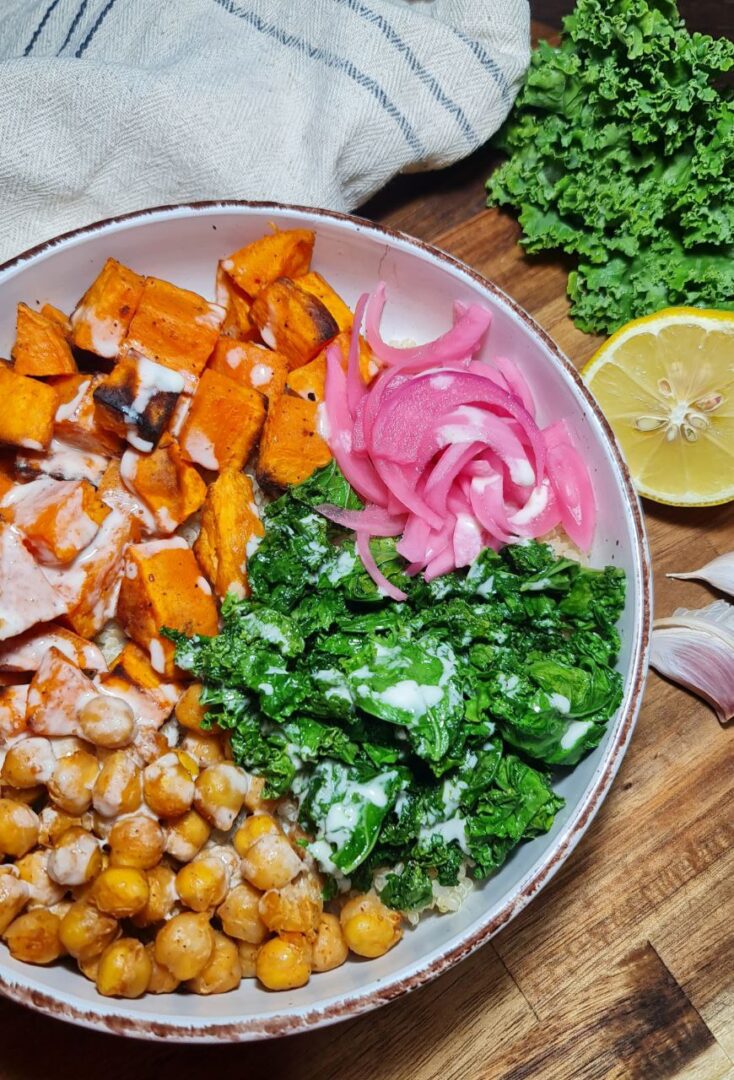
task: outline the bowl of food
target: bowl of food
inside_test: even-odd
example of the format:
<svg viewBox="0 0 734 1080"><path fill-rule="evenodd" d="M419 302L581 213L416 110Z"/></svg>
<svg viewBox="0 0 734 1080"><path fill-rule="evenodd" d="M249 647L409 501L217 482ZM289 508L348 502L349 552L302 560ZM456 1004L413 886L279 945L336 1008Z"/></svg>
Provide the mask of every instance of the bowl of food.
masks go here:
<svg viewBox="0 0 734 1080"><path fill-rule="evenodd" d="M124 1035L205 1042L250 1040L305 1030L375 1008L441 973L490 938L533 898L575 847L607 792L631 737L646 677L652 581L640 508L614 437L574 369L544 332L499 289L450 256L400 234L345 215L273 204L209 203L146 211L85 228L33 249L0 269L0 384L0 741L0 933L0 991L49 1015Z"/></svg>

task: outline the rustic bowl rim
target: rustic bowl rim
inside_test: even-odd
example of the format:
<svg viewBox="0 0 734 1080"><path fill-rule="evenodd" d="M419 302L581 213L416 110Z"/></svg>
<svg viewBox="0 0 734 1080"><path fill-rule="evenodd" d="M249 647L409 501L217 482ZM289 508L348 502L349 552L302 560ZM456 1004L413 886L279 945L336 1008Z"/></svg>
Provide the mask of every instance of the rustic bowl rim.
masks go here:
<svg viewBox="0 0 734 1080"><path fill-rule="evenodd" d="M464 274L511 309L574 381L577 391L601 427L606 440L606 449L618 470L631 515L634 537L634 553L639 569L640 607L630 668L632 676L628 704L598 776L592 780L558 838L541 857L522 889L508 900L495 917L445 951L441 956L416 968L403 978L387 978L380 988L352 994L344 1002L315 1006L307 1011L277 1014L267 1019L246 1016L236 1021L191 1022L187 1025L115 1013L113 999L103 999L93 1008L80 1008L53 995L20 984L0 968L0 994L45 1015L94 1030L141 1039L202 1043L243 1042L301 1033L364 1014L427 983L473 953L506 926L554 876L579 843L602 804L625 755L640 710L647 674L653 604L651 562L641 506L620 448L608 422L572 363L549 335L512 297L490 280L448 252L394 228L355 215L327 209L263 200L226 199L197 201L152 207L106 218L72 229L31 247L0 265L0 284L8 272L73 240L82 240L121 223L193 216L200 212L255 210L328 219L419 250L451 269Z"/></svg>

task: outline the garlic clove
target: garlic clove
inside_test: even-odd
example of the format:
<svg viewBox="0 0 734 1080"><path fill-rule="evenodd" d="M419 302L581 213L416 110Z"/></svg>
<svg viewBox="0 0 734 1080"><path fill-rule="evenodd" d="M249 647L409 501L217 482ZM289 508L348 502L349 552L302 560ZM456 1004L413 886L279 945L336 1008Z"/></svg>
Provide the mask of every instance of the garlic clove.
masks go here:
<svg viewBox="0 0 734 1080"><path fill-rule="evenodd" d="M734 718L734 605L721 600L699 610L678 609L671 617L656 620L653 628L650 663L660 674L685 687L704 699L713 707L722 723Z"/></svg>
<svg viewBox="0 0 734 1080"><path fill-rule="evenodd" d="M666 577L684 580L689 579L700 579L720 590L734 596L734 551L717 557L699 569L684 573L667 574Z"/></svg>

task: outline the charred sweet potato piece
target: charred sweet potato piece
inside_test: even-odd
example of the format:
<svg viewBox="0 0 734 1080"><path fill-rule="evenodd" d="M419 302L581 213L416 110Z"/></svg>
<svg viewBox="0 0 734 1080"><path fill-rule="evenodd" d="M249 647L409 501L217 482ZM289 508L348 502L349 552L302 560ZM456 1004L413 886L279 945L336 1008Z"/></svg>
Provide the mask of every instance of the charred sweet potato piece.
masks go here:
<svg viewBox="0 0 734 1080"><path fill-rule="evenodd" d="M222 268L246 294L254 298L263 287L280 277L297 277L305 274L309 271L315 236L311 230L296 229L276 232L262 237L235 252L221 263Z"/></svg>
<svg viewBox="0 0 734 1080"><path fill-rule="evenodd" d="M54 380L53 384L59 396L60 403L55 414L55 436L69 445L105 455L119 455L125 443L121 437L103 426L101 422L101 410L94 398L94 391L105 378L102 374L88 375L76 374Z"/></svg>
<svg viewBox="0 0 734 1080"><path fill-rule="evenodd" d="M309 363L291 371L286 379L286 385L292 392L305 399L319 403L324 400L324 392L326 372L326 354L332 343L338 346L341 354L343 368L347 369L351 333L344 331L337 335L329 346L327 346ZM360 372L365 383L369 383L378 369L372 353L364 339L360 335Z"/></svg>
<svg viewBox="0 0 734 1080"><path fill-rule="evenodd" d="M118 606L118 615L127 634L150 655L152 665L156 671L170 675L174 673L173 644L160 636L161 628L168 627L190 634L215 635L218 627L217 610L209 584L203 577L193 552L179 536L171 539L130 546L127 553Z"/></svg>
<svg viewBox="0 0 734 1080"><path fill-rule="evenodd" d="M186 458L210 470L219 470L229 466L242 467L256 442L265 421L265 401L261 394L208 368L202 375L181 431L181 450Z"/></svg>
<svg viewBox="0 0 734 1080"><path fill-rule="evenodd" d="M60 328L68 341L71 333L71 323L69 317L60 309L49 303L44 303L41 308L41 314Z"/></svg>
<svg viewBox="0 0 734 1080"><path fill-rule="evenodd" d="M215 346L225 313L222 308L207 301L197 294L156 278L147 278L135 313L122 348L123 355L139 355L191 378L199 375Z"/></svg>
<svg viewBox="0 0 734 1080"><path fill-rule="evenodd" d="M220 334L232 338L243 340L250 340L257 335L257 331L250 319L251 300L226 272L220 262L217 267L216 278L216 303L225 310L225 316L220 329Z"/></svg>
<svg viewBox="0 0 734 1080"><path fill-rule="evenodd" d="M11 353L14 369L18 374L39 377L70 374L77 371L77 366L63 330L57 323L46 317L43 313L34 311L25 304L20 302L17 309L16 339Z"/></svg>
<svg viewBox="0 0 734 1080"><path fill-rule="evenodd" d="M78 667L86 671L105 671L107 666L102 653L94 643L86 640L59 624L51 623L36 627L4 643L0 648L0 671L9 672L32 672L37 671L44 657L51 647L58 650Z"/></svg>
<svg viewBox="0 0 734 1080"><path fill-rule="evenodd" d="M251 316L258 329L263 340L267 345L285 356L291 369L298 367L310 361L337 335L340 329L329 311L317 297L302 289L289 278L280 278L260 291L252 305Z"/></svg>
<svg viewBox="0 0 734 1080"><path fill-rule="evenodd" d="M108 258L99 274L82 298L71 317L71 335L73 344L79 348L105 358L115 358L126 335L143 290L144 278L113 259Z"/></svg>
<svg viewBox="0 0 734 1080"><path fill-rule="evenodd" d="M50 582L23 542L22 534L15 526L0 521L0 640L6 640L22 633L38 623L49 622L66 612L68 605L63 597Z"/></svg>
<svg viewBox="0 0 734 1080"><path fill-rule="evenodd" d="M120 360L111 373L100 380L94 388L93 398L99 409L98 418L101 425L123 437L138 450L148 452L156 445L168 424L184 385L184 377L166 366L142 357L136 358L131 356Z"/></svg>
<svg viewBox="0 0 734 1080"><path fill-rule="evenodd" d="M65 481L44 477L26 484L16 485L3 499L0 509L0 517L15 524L22 532L29 546L41 562L61 564L70 562L92 541L109 510L100 500L93 486L87 480Z"/></svg>
<svg viewBox="0 0 734 1080"><path fill-rule="evenodd" d="M249 342L237 341L221 336L208 365L209 369L217 372L265 395L271 404L282 394L285 387L288 370L288 362L282 355L261 345Z"/></svg>
<svg viewBox="0 0 734 1080"><path fill-rule="evenodd" d="M53 433L53 423L59 397L54 388L30 377L16 373L8 363L0 360L0 443L41 451L49 447Z"/></svg>
<svg viewBox="0 0 734 1080"><path fill-rule="evenodd" d="M309 273L294 279L294 283L307 292L318 298L331 314L337 324L340 331L350 331L353 321L353 313L341 297L318 272L310 271Z"/></svg>
<svg viewBox="0 0 734 1080"><path fill-rule="evenodd" d="M251 480L242 472L234 468L226 468L209 488L202 512L200 534L194 546L194 552L217 596L222 600L229 590L242 597L248 594L246 567L247 554L252 540L264 536L264 528L255 504Z"/></svg>
<svg viewBox="0 0 734 1080"><path fill-rule="evenodd" d="M33 733L51 737L80 736L81 730L78 720L78 712L88 699L96 694L95 686L76 664L55 647L50 647L34 675L29 687L27 703L28 726Z"/></svg>
<svg viewBox="0 0 734 1080"><path fill-rule="evenodd" d="M130 491L142 501L152 514L157 532L170 534L203 504L206 494L206 484L195 468L186 462L176 441L166 434L153 452L145 455L129 448L123 456L120 467L121 479Z"/></svg>
<svg viewBox="0 0 734 1080"><path fill-rule="evenodd" d="M107 466L109 460L106 456L79 449L54 438L47 452L31 451L18 452L15 458L14 467L18 477L31 478L47 475L60 480L69 480L86 479L95 486L99 484Z"/></svg>
<svg viewBox="0 0 734 1080"><path fill-rule="evenodd" d="M317 407L315 403L284 394L268 414L260 443L257 472L263 483L281 487L299 483L309 477L315 469L328 463L332 456L326 443L317 432Z"/></svg>
<svg viewBox="0 0 734 1080"><path fill-rule="evenodd" d="M65 602L67 612L64 621L74 632L85 638L93 638L114 615L119 592L124 553L132 535L132 522L130 517L112 509L103 522L90 547L86 549L68 566L60 569L49 567L44 572Z"/></svg>
<svg viewBox="0 0 734 1080"><path fill-rule="evenodd" d="M26 713L27 709L28 685L11 685L0 688L0 744L23 734L27 729L27 720Z"/></svg>

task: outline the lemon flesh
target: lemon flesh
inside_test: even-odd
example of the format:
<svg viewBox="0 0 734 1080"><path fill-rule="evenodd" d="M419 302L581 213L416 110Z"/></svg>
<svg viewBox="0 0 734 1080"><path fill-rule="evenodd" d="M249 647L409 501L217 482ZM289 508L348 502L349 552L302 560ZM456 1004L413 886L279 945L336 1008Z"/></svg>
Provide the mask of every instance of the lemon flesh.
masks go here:
<svg viewBox="0 0 734 1080"><path fill-rule="evenodd" d="M674 505L701 506L719 504L734 499L734 314L690 308L670 308L630 323L615 333L597 352L581 373L620 442L638 493L655 501Z"/></svg>

